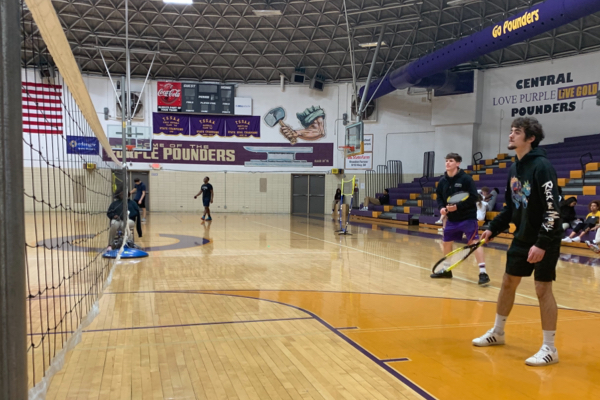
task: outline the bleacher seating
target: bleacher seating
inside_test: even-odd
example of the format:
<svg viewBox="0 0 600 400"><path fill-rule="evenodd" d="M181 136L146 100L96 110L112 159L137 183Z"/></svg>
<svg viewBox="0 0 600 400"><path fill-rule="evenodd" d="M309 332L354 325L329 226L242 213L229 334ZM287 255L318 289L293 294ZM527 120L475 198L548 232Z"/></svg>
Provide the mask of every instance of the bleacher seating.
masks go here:
<svg viewBox="0 0 600 400"><path fill-rule="evenodd" d="M557 172L558 182L564 198L577 197L578 203L576 207L577 216L583 220L588 212L588 204L593 200L600 199L600 192L596 190L600 183L600 134L567 138L564 142L541 146L547 151L548 157ZM396 188L390 188L390 205L380 206L370 206L368 211L352 210L353 216L400 221L407 223L411 220L420 224L433 225L440 217L436 206L433 216L422 215L421 211L423 206L422 188L417 177L412 183L401 184ZM500 192L494 210L487 213L486 220L492 220L502 208L508 175L509 168L515 160L514 156L506 154L499 154L496 158L481 160L475 165L468 165L464 170L472 176L479 189L487 185L490 189L499 188ZM430 178L424 187L434 188L441 177ZM584 154L585 168L585 187L583 183L583 174L580 159ZM593 240L596 232L591 232L584 236L582 243L586 240ZM575 243L564 243L568 245L581 247L586 245ZM586 154L591 154L591 159Z"/></svg>

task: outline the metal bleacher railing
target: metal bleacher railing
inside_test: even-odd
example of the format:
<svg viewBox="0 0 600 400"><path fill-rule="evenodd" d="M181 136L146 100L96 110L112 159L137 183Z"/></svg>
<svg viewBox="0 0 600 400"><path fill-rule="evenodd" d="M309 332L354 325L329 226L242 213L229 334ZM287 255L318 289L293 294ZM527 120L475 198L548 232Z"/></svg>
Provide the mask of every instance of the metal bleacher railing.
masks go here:
<svg viewBox="0 0 600 400"><path fill-rule="evenodd" d="M379 165L373 170L369 170L365 172L365 186L366 196L375 197L377 193L382 193L384 189L390 188L394 188L403 183L403 170L402 161L398 160L389 160L386 165Z"/></svg>

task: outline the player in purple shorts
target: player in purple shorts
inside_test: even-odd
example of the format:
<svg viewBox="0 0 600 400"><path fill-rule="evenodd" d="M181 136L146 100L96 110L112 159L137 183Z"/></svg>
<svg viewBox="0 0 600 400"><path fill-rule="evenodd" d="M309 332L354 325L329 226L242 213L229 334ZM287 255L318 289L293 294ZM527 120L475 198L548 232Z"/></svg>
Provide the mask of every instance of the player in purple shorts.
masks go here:
<svg viewBox="0 0 600 400"><path fill-rule="evenodd" d="M470 245L479 241L477 216L477 205L478 195L476 187L472 178L459 168L462 157L455 153L451 153L446 156L445 164L446 173L440 180L436 190L438 206L442 215L448 218L443 234L443 242L444 254L452 252L453 241L461 241L464 233ZM479 285L485 285L491 282L485 267L483 248L475 250L475 257L479 265ZM454 194L459 192L466 192L470 194L467 199L457 204L448 204L447 199ZM431 278L452 278L452 271L443 271L431 274Z"/></svg>

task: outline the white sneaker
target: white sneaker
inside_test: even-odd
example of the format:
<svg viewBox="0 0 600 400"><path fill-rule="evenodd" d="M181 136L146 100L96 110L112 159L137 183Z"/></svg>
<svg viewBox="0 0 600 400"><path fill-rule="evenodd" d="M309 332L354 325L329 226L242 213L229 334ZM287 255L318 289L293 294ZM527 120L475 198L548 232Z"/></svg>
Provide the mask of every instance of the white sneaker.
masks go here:
<svg viewBox="0 0 600 400"><path fill-rule="evenodd" d="M444 228L440 228L439 227L438 232L443 232L444 230Z"/></svg>
<svg viewBox="0 0 600 400"><path fill-rule="evenodd" d="M550 347L546 345L542 345L541 349L533 356L526 359L525 363L530 366L542 366L554 364L559 362L559 359L557 350L553 351Z"/></svg>
<svg viewBox="0 0 600 400"><path fill-rule="evenodd" d="M600 247L595 243L596 242L592 243L588 241L585 241L585 243L588 247L588 248L596 253L600 253Z"/></svg>
<svg viewBox="0 0 600 400"><path fill-rule="evenodd" d="M581 241L581 238L580 237L576 237L572 239L572 243L573 242L577 243Z"/></svg>
<svg viewBox="0 0 600 400"><path fill-rule="evenodd" d="M436 225L440 225L444 223L443 222L442 219L439 220L435 222Z"/></svg>
<svg viewBox="0 0 600 400"><path fill-rule="evenodd" d="M570 239L572 238L566 237L562 239L562 242L570 243L574 240Z"/></svg>
<svg viewBox="0 0 600 400"><path fill-rule="evenodd" d="M500 335L494 332L493 328L480 337L472 340L472 345L479 347L483 347L497 345L505 345L505 334Z"/></svg>

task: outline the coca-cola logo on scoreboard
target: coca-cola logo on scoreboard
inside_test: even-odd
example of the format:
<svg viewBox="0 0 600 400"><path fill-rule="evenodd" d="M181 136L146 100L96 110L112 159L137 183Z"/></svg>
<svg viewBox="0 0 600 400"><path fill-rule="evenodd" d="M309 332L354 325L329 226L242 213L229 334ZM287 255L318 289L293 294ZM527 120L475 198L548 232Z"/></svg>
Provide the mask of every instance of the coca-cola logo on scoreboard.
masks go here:
<svg viewBox="0 0 600 400"><path fill-rule="evenodd" d="M173 82L157 82L157 99L158 111L180 112L182 108L182 90L181 83Z"/></svg>

